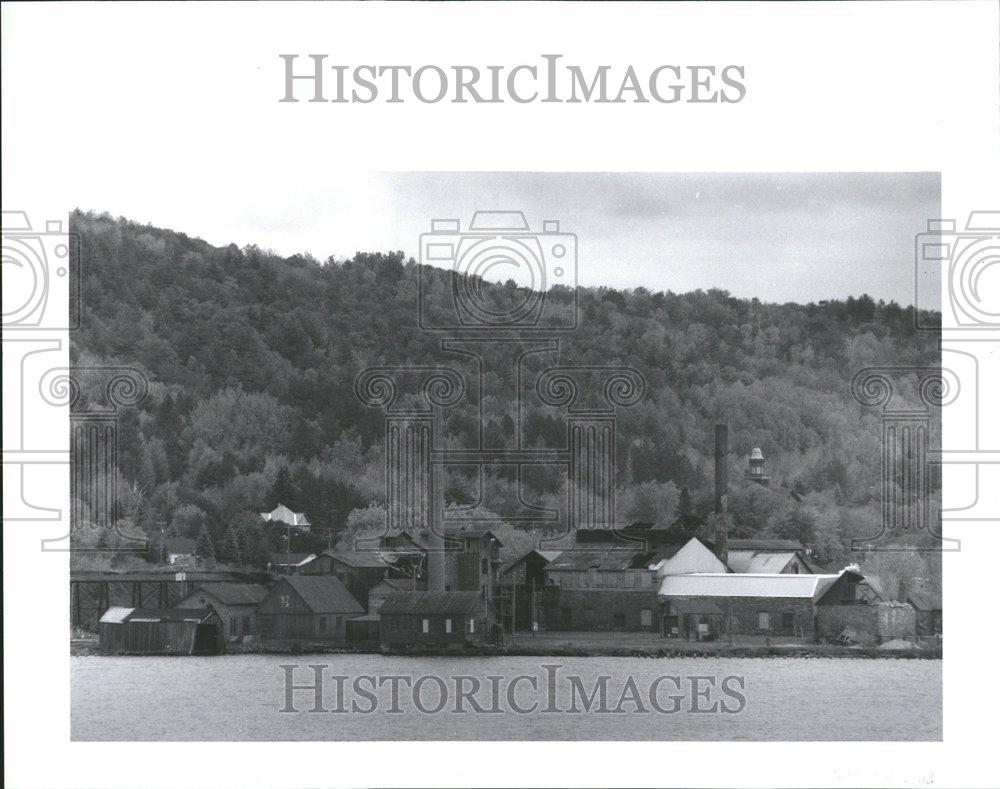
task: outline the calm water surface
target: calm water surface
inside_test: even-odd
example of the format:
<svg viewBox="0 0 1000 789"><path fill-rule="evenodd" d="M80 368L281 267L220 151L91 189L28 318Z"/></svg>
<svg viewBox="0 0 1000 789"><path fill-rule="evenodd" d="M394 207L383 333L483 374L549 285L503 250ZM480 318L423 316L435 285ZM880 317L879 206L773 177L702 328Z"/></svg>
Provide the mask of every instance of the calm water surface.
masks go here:
<svg viewBox="0 0 1000 789"><path fill-rule="evenodd" d="M942 668L939 660L664 658L549 658L527 657L481 658L414 658L374 655L320 655L308 656L234 655L217 657L75 657L71 659L71 732L74 740L832 740L940 740L942 736ZM406 685L401 683L396 713L391 713L391 686L388 681L374 692L374 701L352 691L352 683L360 676L442 677L448 696L444 711L432 715L419 712ZM314 692L295 691L292 702L299 712L284 712L286 676L281 664L298 664L293 681L304 684L314 681L310 664L324 665L323 706L330 711L339 705L335 675L345 676L346 713L313 712ZM539 711L548 705L565 711L574 705L571 675L589 695L602 675L607 676L607 707L620 713L585 712L582 699L576 698L577 713ZM474 712L471 703L456 701L455 676L477 676L482 686L474 696L483 709L501 708L501 713ZM422 682L419 702L428 710L438 705L440 684L434 679ZM520 708L540 707L527 715L515 713L507 702L511 681L519 674L537 678L538 692L524 679L514 685L513 702ZM675 713L661 713L650 707L649 692L657 678L666 675L680 678L680 688L670 679L655 686L654 697L662 709L681 708ZM745 677L745 686L728 685L746 698L744 704L719 688L724 677ZM558 665L554 700L548 698L546 665ZM743 709L737 713L692 713L693 707ZM633 678L644 713L629 696L629 676ZM493 704L489 676L498 677L499 701ZM374 713L350 711L353 700L363 709L376 706ZM692 683L705 695L694 701ZM466 713L454 712L460 702ZM468 691L471 680L460 680Z"/></svg>

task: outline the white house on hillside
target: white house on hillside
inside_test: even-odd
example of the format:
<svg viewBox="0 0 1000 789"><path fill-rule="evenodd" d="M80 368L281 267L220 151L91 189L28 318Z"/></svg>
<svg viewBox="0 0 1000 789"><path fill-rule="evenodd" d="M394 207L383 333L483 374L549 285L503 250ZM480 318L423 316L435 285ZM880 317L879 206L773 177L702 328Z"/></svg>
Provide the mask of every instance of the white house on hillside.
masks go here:
<svg viewBox="0 0 1000 789"><path fill-rule="evenodd" d="M311 526L309 521L304 513L297 513L293 512L283 504L279 503L273 511L260 514L264 521L285 524L304 531L309 531Z"/></svg>

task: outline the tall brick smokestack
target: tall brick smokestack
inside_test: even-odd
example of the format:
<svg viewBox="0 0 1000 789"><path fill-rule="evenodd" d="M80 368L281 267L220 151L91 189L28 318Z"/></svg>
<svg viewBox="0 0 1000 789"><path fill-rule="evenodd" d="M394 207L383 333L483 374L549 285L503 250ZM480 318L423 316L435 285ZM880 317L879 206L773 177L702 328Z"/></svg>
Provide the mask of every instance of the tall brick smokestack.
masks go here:
<svg viewBox="0 0 1000 789"><path fill-rule="evenodd" d="M427 569L427 590L444 592L446 587L446 566L445 543L444 537L432 528L427 531L426 547L428 552L427 557L428 564Z"/></svg>
<svg viewBox="0 0 1000 789"><path fill-rule="evenodd" d="M714 457L715 475L714 510L716 514L715 523L715 535L716 551L721 561L726 562L728 557L728 487L727 466L728 444L728 424L715 424L715 450Z"/></svg>

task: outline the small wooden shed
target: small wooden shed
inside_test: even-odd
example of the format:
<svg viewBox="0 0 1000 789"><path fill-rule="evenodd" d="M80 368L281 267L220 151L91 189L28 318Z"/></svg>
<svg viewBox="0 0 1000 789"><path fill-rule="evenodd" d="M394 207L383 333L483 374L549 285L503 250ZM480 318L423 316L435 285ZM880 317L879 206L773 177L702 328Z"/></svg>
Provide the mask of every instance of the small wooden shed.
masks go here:
<svg viewBox="0 0 1000 789"><path fill-rule="evenodd" d="M222 623L217 613L209 609L147 609L114 607L107 610L98 622L99 644L101 651L110 654L141 655L214 655L224 652L224 643Z"/></svg>

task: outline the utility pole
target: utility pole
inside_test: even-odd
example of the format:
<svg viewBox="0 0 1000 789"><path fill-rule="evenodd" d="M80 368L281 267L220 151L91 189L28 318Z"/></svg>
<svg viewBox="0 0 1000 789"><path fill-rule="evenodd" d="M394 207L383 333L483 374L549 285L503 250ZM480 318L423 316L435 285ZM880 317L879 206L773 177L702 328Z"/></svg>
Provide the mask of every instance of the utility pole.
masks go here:
<svg viewBox="0 0 1000 789"><path fill-rule="evenodd" d="M160 565L164 563L164 554L165 552L164 537L166 521L157 521L155 525L159 526L160 535L159 554L160 554L159 561Z"/></svg>

